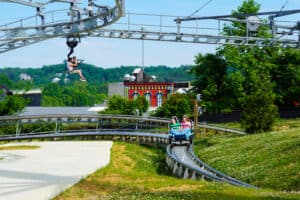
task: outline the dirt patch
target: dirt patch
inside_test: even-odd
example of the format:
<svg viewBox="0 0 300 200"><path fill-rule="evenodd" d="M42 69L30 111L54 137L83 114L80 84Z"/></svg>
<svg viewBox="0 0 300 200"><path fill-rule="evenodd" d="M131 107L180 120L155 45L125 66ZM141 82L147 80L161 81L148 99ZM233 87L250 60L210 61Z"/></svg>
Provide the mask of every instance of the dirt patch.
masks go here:
<svg viewBox="0 0 300 200"><path fill-rule="evenodd" d="M40 148L39 146L27 145L22 145L18 146L0 146L0 151L3 150L31 150Z"/></svg>
<svg viewBox="0 0 300 200"><path fill-rule="evenodd" d="M130 157L126 156L125 150L126 152L126 146L124 145L120 145L115 147L112 153L114 156L113 160L112 165L114 169L122 169L123 172L127 172L132 170L133 169L135 165L135 161L133 161Z"/></svg>
<svg viewBox="0 0 300 200"><path fill-rule="evenodd" d="M157 192L174 191L179 192L183 191L182 192L194 190L198 190L204 187L202 186L204 185L200 185L201 184L197 185L188 185L172 186L162 187L154 189L150 189L151 192Z"/></svg>

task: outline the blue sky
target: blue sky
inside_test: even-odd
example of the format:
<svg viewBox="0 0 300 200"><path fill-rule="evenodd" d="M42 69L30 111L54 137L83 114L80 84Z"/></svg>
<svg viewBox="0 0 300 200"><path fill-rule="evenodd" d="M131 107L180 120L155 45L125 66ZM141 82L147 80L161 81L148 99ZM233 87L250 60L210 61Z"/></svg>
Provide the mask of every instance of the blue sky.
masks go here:
<svg viewBox="0 0 300 200"><path fill-rule="evenodd" d="M79 57L86 61L84 62L107 68L110 67L116 67L122 65L141 65L141 41L135 40L106 39L102 38L83 38L82 41L75 50L75 54ZM0 67L40 67L47 65L61 63L67 54L68 49L63 38L57 38L48 40L37 44L0 54ZM200 53L214 52L216 46L212 45L195 44L160 42L144 41L145 58L145 65L159 65L178 66L186 64L192 64L195 56ZM142 0L126 0L126 12L146 13L172 15L187 16L203 5L208 0L188 0L184 1L164 0L154 0L150 1ZM237 8L242 2L242 0L213 0L196 15L204 16L230 14L232 10ZM23 17L34 15L34 9L12 4L0 2L1 6L0 19L1 24ZM261 11L268 11L279 10L287 0L257 0L261 5ZM289 0L284 10L296 9L300 9L300 0ZM294 15L281 19L295 21L300 20L300 15ZM98 0L97 4L103 3L112 4L114 0ZM64 4L56 4L51 7L51 9L61 8ZM146 19L147 23L151 23L151 19Z"/></svg>

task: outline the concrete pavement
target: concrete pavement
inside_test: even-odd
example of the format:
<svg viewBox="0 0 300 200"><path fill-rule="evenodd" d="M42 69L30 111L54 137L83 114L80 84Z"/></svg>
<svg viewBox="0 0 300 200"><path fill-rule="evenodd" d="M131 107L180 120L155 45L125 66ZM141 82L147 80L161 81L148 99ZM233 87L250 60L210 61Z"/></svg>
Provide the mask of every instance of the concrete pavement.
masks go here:
<svg viewBox="0 0 300 200"><path fill-rule="evenodd" d="M10 145L37 145L42 148L31 150L18 150L0 151L0 157L5 158L0 161L0 200L46 200L54 197L83 178L109 163L110 155L110 149L112 145L112 142L100 142L41 142L23 143L7 144Z"/></svg>

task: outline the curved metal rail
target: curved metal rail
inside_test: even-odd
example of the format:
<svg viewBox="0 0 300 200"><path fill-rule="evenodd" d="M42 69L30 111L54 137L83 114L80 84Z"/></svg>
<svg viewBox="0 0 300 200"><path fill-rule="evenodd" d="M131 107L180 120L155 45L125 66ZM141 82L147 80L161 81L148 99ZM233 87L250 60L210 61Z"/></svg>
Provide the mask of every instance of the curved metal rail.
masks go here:
<svg viewBox="0 0 300 200"><path fill-rule="evenodd" d="M194 155L193 149L188 146L175 146L167 145L167 151L166 160L168 167L172 169L173 174L179 177L186 179L190 178L191 179L198 179L215 181L224 182L234 185L252 188L258 188L256 187L238 180L224 174L216 170L204 163Z"/></svg>
<svg viewBox="0 0 300 200"><path fill-rule="evenodd" d="M210 129L216 131L224 132L227 133L231 133L241 135L246 135L247 133L243 131L235 129L220 127L218 126L205 124L199 123L198 126L200 128Z"/></svg>
<svg viewBox="0 0 300 200"><path fill-rule="evenodd" d="M96 139L113 140L133 142L166 146L168 143L168 137L167 133L169 120L161 118L148 118L133 116L103 115L47 115L43 116L30 116L8 117L0 117L0 126L4 127L15 126L12 128L16 128L16 132L8 134L0 134L0 141L15 141L41 139L46 139L59 140L71 137L71 138L92 139ZM182 178L201 179L226 182L233 185L254 188L256 187L233 178L218 171L209 166L195 156L192 147L182 146L172 146L168 145L166 151L166 160L167 164L175 175ZM36 124L40 127L46 124L48 126L52 124L54 130L43 131L37 130L28 132L22 125L33 125ZM62 126L72 125L72 123L87 124L93 125L91 129L84 129L76 130L65 128Z"/></svg>

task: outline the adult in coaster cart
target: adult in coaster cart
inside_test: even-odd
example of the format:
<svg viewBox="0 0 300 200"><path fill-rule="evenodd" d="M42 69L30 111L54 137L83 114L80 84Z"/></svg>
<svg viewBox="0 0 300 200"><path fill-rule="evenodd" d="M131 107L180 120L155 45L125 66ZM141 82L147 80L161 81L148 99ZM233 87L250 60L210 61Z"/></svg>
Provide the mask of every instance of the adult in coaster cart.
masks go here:
<svg viewBox="0 0 300 200"><path fill-rule="evenodd" d="M169 144L174 144L179 141L180 144L187 141L190 143L188 144L192 144L193 140L192 125L190 119L189 120L188 116L184 115L181 124L179 124L177 117L173 116L171 119L169 135Z"/></svg>

